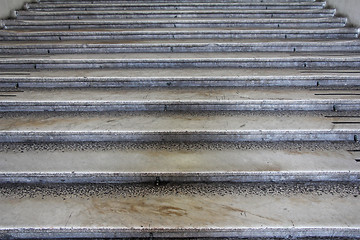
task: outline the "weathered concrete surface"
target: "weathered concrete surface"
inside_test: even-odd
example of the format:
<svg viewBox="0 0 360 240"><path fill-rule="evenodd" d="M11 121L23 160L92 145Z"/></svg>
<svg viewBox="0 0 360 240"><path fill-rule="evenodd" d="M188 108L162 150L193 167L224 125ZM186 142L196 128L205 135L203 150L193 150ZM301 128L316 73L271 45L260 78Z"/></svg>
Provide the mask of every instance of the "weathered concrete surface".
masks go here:
<svg viewBox="0 0 360 240"><path fill-rule="evenodd" d="M321 9L317 10L199 10L183 10L171 11L167 10L163 11L119 11L60 11L53 12L35 11L18 11L17 19L22 20L26 19L31 20L36 20L62 19L66 20L75 19L125 19L167 18L177 18L175 17L184 18L200 18L205 16L207 18L226 17L253 18L264 18L272 16L276 18L317 17L332 17L335 13L335 9Z"/></svg>
<svg viewBox="0 0 360 240"><path fill-rule="evenodd" d="M192 87L287 87L312 87L320 90L324 87L334 87L343 88L345 85L348 88L360 86L360 79L359 72L349 69L313 69L309 70L297 69L248 69L234 68L176 69L162 68L164 69L107 69L95 70L91 69L83 70L60 70L24 71L4 69L0 74L0 87L15 88L28 91L32 88L82 88L87 87L126 88L165 87L169 89L183 87L187 88Z"/></svg>
<svg viewBox="0 0 360 240"><path fill-rule="evenodd" d="M19 14L30 17L49 17L52 22L19 20L3 21L9 27L0 31L1 46L5 49L0 56L0 82L10 81L12 89L0 89L2 111L0 118L0 238L69 238L144 237L150 239L158 237L239 237L280 237L290 239L300 237L337 237L360 238L359 194L360 172L359 54L358 29L343 27L340 18L340 26L324 23L313 29L317 17L326 22L322 12L332 15L333 10L322 10L325 2L308 0L239 0L250 4L224 4L227 0L189 0L164 3L139 4L129 0L125 9L118 3L94 0L99 4L64 0L65 5L55 1L45 0L40 4L29 4L27 13L35 9L42 10L41 14ZM249 13L254 7L261 11L250 13L242 22L251 22L249 16L264 22L279 22L271 29L249 24L247 28L226 28L231 20L224 19L224 10L238 9L237 14ZM110 29L121 21L109 21L113 15L99 15L103 20L83 19L98 16L85 14L85 10L118 11L124 19L133 9L139 9L143 12L123 22L136 24L127 29ZM207 23L207 19L218 22L207 27L177 28L184 20L183 15ZM69 88L73 82L85 86L88 80L109 88ZM49 11L56 11L57 17L66 18L73 8L79 12L58 24ZM38 90L39 81L49 84L70 81L66 89L44 85ZM95 27L93 23L107 27L100 30L85 29L76 32L73 27ZM216 106L213 110L224 110L225 106L249 111L201 111ZM145 103L155 103L156 111L137 107ZM36 49L42 40L44 44L38 53L23 50L29 47ZM121 88L111 89L110 81L122 81ZM125 49L109 54L114 43ZM15 56L5 51L10 45L18 50ZM299 9L298 21L287 9ZM179 13L179 19L171 19L173 26L165 25L168 18L177 17L173 12ZM129 102L133 103L131 111L119 111ZM71 29L52 30L54 23ZM292 28L282 28L284 23L298 23ZM232 51L228 43L237 43L237 51ZM201 81L208 88L192 88ZM202 49L185 43L202 43ZM315 112L326 102L326 111ZM84 52L90 46L102 50ZM264 109L276 103L272 112ZM312 22L298 28L299 23ZM340 102L349 106L342 110ZM304 84L312 89L298 88ZM274 15L264 15L275 9ZM68 69L74 66L88 69ZM309 111L294 111L304 107ZM156 19L157 29L150 17ZM307 15L311 8L315 15ZM140 29L135 26L152 27ZM233 18L243 16L228 15Z"/></svg>
<svg viewBox="0 0 360 240"><path fill-rule="evenodd" d="M53 41L84 40L123 40L156 39L167 39L171 38L176 39L212 39L216 38L221 39L235 38L240 39L304 39L352 39L358 38L360 32L355 28L333 28L329 29L325 28L309 29L291 29L273 29L251 28L240 29L238 28L182 28L180 29L175 28L171 29L147 29L143 30L137 29L137 31L131 30L117 30L87 31L51 31L47 30L27 31L24 30L0 31L0 40L7 41L13 41L17 40L22 41L38 41L49 40Z"/></svg>
<svg viewBox="0 0 360 240"><path fill-rule="evenodd" d="M13 57L0 58L0 69L92 69L115 68L213 68L220 68L224 67L235 68L291 68L314 69L323 67L328 68L355 68L360 67L360 54L337 54L330 56L327 54L317 54L317 56L308 54L300 55L292 55L288 53L279 53L275 54L267 53L224 53L149 53L103 54L52 55L44 59L42 55L30 56L25 55Z"/></svg>
<svg viewBox="0 0 360 240"><path fill-rule="evenodd" d="M360 16L359 12L360 6L360 1L356 0L328 0L326 1L328 5L337 9L337 13L341 14L347 17L348 17L349 21L359 27L360 27Z"/></svg>
<svg viewBox="0 0 360 240"><path fill-rule="evenodd" d="M100 41L77 41L55 42L47 41L31 43L21 42L0 42L0 54L43 54L47 55L54 54L87 54L120 53L153 53L157 52L178 53L194 52L198 53L205 52L287 52L307 53L316 51L322 53L330 51L335 52L342 52L353 53L360 52L360 41L356 40L325 40L321 42L314 40L279 40L269 39L265 42L258 39L226 39L222 40L214 39L172 39L167 41L161 40L137 40L129 42L127 41L120 41L104 43Z"/></svg>
<svg viewBox="0 0 360 240"><path fill-rule="evenodd" d="M273 112L213 113L198 114L193 113L162 111L162 113L110 113L99 116L97 112L89 113L72 113L40 112L31 114L27 113L18 114L4 113L0 121L0 141L5 142L52 142L71 141L75 142L94 141L128 141L153 142L160 141L169 142L228 141L266 141L270 142L279 141L343 141L352 142L357 141L360 134L358 118L348 112L344 117L331 116L331 112L327 113L332 117L327 117L325 113L303 112L299 113Z"/></svg>
<svg viewBox="0 0 360 240"><path fill-rule="evenodd" d="M163 112L124 112L103 112L100 117L97 112L73 112L75 113L61 112L5 113L1 113L0 124L0 133L8 131L53 132L95 132L142 132L146 133L157 132L168 132L178 133L190 131L206 131L215 133L218 131L225 131L231 133L231 131L275 131L313 131L314 136L318 130L328 131L335 130L352 130L357 131L360 124L358 115L345 112L337 114L330 112L281 112L277 111L263 112L219 112L215 113L211 112Z"/></svg>
<svg viewBox="0 0 360 240"><path fill-rule="evenodd" d="M93 183L106 182L154 182L157 176L162 181L190 182L195 181L216 181L249 182L256 181L260 182L275 181L331 181L360 180L360 164L356 161L360 156L359 146L355 143L314 143L177 143L162 143L134 144L126 143L106 143L36 144L0 144L0 152L2 157L0 161L0 182L63 182Z"/></svg>
<svg viewBox="0 0 360 240"><path fill-rule="evenodd" d="M138 184L132 185L38 185L0 185L0 233L4 236L23 237L38 236L119 237L125 236L140 237L197 237L201 236L242 237L304 237L308 236L325 237L359 237L360 220L358 198L360 193L358 185L350 183L290 184L215 184L217 183L177 185L172 184L159 186Z"/></svg>
<svg viewBox="0 0 360 240"><path fill-rule="evenodd" d="M19 9L23 6L25 2L31 2L28 0L0 0L0 19L4 19L10 16L10 12L13 10Z"/></svg>
<svg viewBox="0 0 360 240"><path fill-rule="evenodd" d="M11 89L0 89L2 92L0 102L0 112L9 111L23 111L27 112L32 111L96 111L100 112L109 111L209 111L224 111L229 110L244 111L285 110L300 111L333 111L335 105L335 110L340 111L354 111L359 110L360 100L359 101L360 91L356 89L335 89L327 88L323 89L319 87L307 89L297 88L287 88L272 88L186 88L182 89L176 88L144 88L140 90L135 88L97 89L93 88L65 89L54 89L45 91L44 89L26 89L18 91L14 91Z"/></svg>
<svg viewBox="0 0 360 240"><path fill-rule="evenodd" d="M267 88L237 88L232 88L145 88L141 89L129 88L104 88L100 89L82 88L54 89L25 89L17 91L12 89L0 89L1 93L0 105L8 104L17 102L32 103L50 102L54 104L63 102L74 103L104 103L108 102L129 103L131 102L136 103L157 103L161 103L167 101L175 103L189 103L199 101L203 103L215 101L219 104L234 101L285 101L299 101L299 104L314 101L330 101L351 100L355 101L359 100L360 90L356 88L351 89L327 88L316 87L310 88L296 88L292 87L286 88L275 87Z"/></svg>

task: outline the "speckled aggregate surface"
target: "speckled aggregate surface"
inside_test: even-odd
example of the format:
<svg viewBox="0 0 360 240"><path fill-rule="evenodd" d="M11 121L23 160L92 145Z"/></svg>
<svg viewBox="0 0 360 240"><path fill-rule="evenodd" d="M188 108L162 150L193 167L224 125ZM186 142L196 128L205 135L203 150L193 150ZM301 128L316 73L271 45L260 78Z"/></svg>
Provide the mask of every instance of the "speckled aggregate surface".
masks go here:
<svg viewBox="0 0 360 240"><path fill-rule="evenodd" d="M19 19L1 21L0 42L0 192L0 239L108 238L159 239L287 239L360 239L360 140L359 86L360 46L358 29L346 24L346 19L334 15L336 10L325 8L325 2L308 0L174 0L104 1L43 0L26 4L22 10L11 14Z"/></svg>
<svg viewBox="0 0 360 240"><path fill-rule="evenodd" d="M179 184L163 183L158 186L154 184L91 184L71 185L67 184L45 185L24 185L5 184L0 187L1 198L0 207L2 214L0 218L0 232L10 232L17 228L29 233L36 232L38 228L49 229L54 233L60 233L66 230L75 233L90 231L106 233L114 231L126 233L156 232L197 231L223 232L240 231L240 229L256 229L260 230L282 228L290 229L295 234L302 235L306 229L312 229L308 234L313 234L320 229L327 234L332 231L335 236L339 236L341 232L352 232L359 227L359 217L357 213L359 209L358 198L360 193L359 184L346 182L348 183L296 183L276 184L272 183L256 184L206 183ZM274 236L280 234L275 231Z"/></svg>

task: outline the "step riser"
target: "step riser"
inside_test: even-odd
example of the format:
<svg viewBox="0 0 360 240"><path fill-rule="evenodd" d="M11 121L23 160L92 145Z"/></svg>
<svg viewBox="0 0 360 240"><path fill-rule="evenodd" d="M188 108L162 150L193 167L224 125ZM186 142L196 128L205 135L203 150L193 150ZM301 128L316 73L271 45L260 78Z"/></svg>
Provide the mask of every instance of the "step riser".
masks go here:
<svg viewBox="0 0 360 240"><path fill-rule="evenodd" d="M109 13L103 14L99 12L95 14L91 14L84 12L84 14L76 14L78 13L60 15L56 14L50 16L48 15L41 15L41 12L34 14L31 12L18 12L16 18L19 20L75 20L98 19L134 19L163 18L328 18L334 16L334 12L327 12L299 13L298 12L290 13L236 13L228 11L230 13L161 13L143 14L134 12L127 14L121 12L117 13Z"/></svg>
<svg viewBox="0 0 360 240"><path fill-rule="evenodd" d="M323 46L314 46L310 44L309 45L283 44L270 45L264 44L243 44L226 46L226 44L217 44L191 45L164 45L160 46L156 45L141 45L143 46L135 45L122 46L82 45L68 45L50 46L42 45L36 46L32 45L19 47L10 45L6 46L0 46L0 54L48 54L73 54L100 53L171 53L210 52L292 52L342 52L360 52L360 44L356 45L329 45L323 44Z"/></svg>
<svg viewBox="0 0 360 240"><path fill-rule="evenodd" d="M41 23L38 25L12 25L6 24L4 29L11 30L24 30L28 29L33 30L66 30L95 29L99 29L103 28L110 29L125 29L148 28L227 28L225 27L234 28L236 27L249 28L313 28L321 27L322 28L340 28L345 26L345 22L334 23L325 22L303 23L285 23L281 22L277 23L257 23L253 22L245 23L225 23L221 21L217 23L212 22L202 23L191 22L187 23L119 23L115 25L113 24L84 24L74 25L76 24L68 25L67 24L61 25L41 25Z"/></svg>
<svg viewBox="0 0 360 240"><path fill-rule="evenodd" d="M92 228L80 229L75 228L71 229L42 229L27 229L23 230L11 229L0 230L0 236L2 235L9 238L22 239L41 238L39 239L65 238L120 238L142 238L146 239L161 238L234 238L282 238L287 239L289 236L297 238L310 237L337 238L359 238L358 228L340 228L336 227L310 228L272 228L269 227L265 228L225 229L195 229L153 229L142 228L136 229L132 228L131 230L127 229L106 228L106 229L101 228L97 229Z"/></svg>
<svg viewBox="0 0 360 240"><path fill-rule="evenodd" d="M229 104L223 103L211 103L192 101L189 103L178 103L162 101L162 103L152 103L150 100L149 103L95 103L97 102L78 103L74 102L62 103L42 102L44 103L12 102L0 102L0 112L49 111L94 111L98 112L103 111L183 111L333 111L334 107L338 111L356 111L360 110L360 101L353 100L351 101L342 100L322 101L291 101L289 100L284 103L284 101L268 100L270 101L233 101Z"/></svg>
<svg viewBox="0 0 360 240"><path fill-rule="evenodd" d="M156 181L165 182L190 183L199 182L234 182L238 183L261 182L304 182L308 181L315 182L320 182L324 181L331 182L349 182L360 181L360 173L356 172L348 173L350 172L314 172L310 173L306 172L299 172L295 173L289 172L276 173L268 172L257 172L227 173L217 173L205 174L201 173L189 174L151 174L121 173L118 172L114 173L88 173L90 174L72 173L42 174L41 173L15 174L0 174L0 184L11 183L19 184L24 183L38 184L39 183L66 183L70 184L79 183L135 183L156 183Z"/></svg>
<svg viewBox="0 0 360 240"><path fill-rule="evenodd" d="M146 239L161 238L225 238L282 238L287 239L289 236L297 238L310 237L337 238L359 238L358 228L340 228L336 227L310 228L272 228L269 227L265 228L225 229L201 229L196 231L193 229L148 229L144 228L136 229L113 229L109 228L103 229L102 228L96 229L92 228L80 229L41 229L34 229L16 230L12 229L4 230L0 230L0 235L11 238L22 239L38 238L42 239L63 238L110 238L142 238Z"/></svg>
<svg viewBox="0 0 360 240"><path fill-rule="evenodd" d="M19 62L13 61L8 61L0 59L0 69L100 69L123 68L221 68L225 67L234 68L297 68L305 69L320 68L356 68L360 67L360 61L356 60L340 59L331 61L330 59L318 60L308 60L310 61L302 60L284 61L268 59L269 60L255 59L223 60L199 59L201 60L167 60L163 61L159 60L133 60L135 61L127 60L122 61L120 60L101 60L96 63L96 60L76 61L52 61L48 63L37 63L36 60L30 60L25 62L20 60Z"/></svg>
<svg viewBox="0 0 360 240"><path fill-rule="evenodd" d="M351 77L347 78L339 77L326 77L310 78L306 79L298 77L273 77L272 79L264 78L254 79L256 78L246 79L237 78L230 80L229 78L219 79L204 78L182 79L174 79L170 77L165 79L154 78L136 79L132 78L126 79L127 78L121 79L105 78L101 79L97 78L79 78L81 79L71 78L64 79L58 78L38 78L34 79L24 78L14 78L10 77L0 78L0 87L5 88L69 88L88 87L98 88L117 87L133 87L140 88L147 87L263 87L270 87L272 86L287 87L291 86L296 87L307 87L330 86L360 86L360 79Z"/></svg>
<svg viewBox="0 0 360 240"><path fill-rule="evenodd" d="M109 131L101 132L52 132L24 131L10 132L4 131L0 132L0 142L4 143L29 142L105 142L284 142L288 141L295 142L323 141L336 142L354 142L360 135L360 131L350 130L313 131L291 130L277 131L265 130L241 131L233 132L229 131L195 132L178 132L174 133L168 132L113 132Z"/></svg>

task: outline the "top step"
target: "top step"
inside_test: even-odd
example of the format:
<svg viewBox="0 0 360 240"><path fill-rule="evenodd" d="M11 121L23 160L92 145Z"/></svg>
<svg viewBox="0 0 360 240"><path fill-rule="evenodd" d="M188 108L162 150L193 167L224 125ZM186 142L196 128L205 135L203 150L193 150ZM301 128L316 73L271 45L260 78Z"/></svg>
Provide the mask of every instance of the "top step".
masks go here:
<svg viewBox="0 0 360 240"><path fill-rule="evenodd" d="M201 3L187 2L175 3L168 2L142 3L132 3L116 3L112 4L100 3L91 4L85 3L79 3L73 4L69 3L55 4L51 3L47 4L29 3L25 4L23 8L30 10L41 10L52 11L67 10L69 11L80 10L84 11L89 10L97 11L106 10L146 10L144 9L153 10L167 9L176 10L203 9L261 9L265 10L269 9L320 9L325 7L326 2L294 2L288 3L280 2L268 2L264 3L256 2L240 2Z"/></svg>
<svg viewBox="0 0 360 240"><path fill-rule="evenodd" d="M195 2L199 3L204 2L204 3L208 2L212 2L216 3L221 2L234 2L252 3L257 2L261 3L276 2L280 3L283 2L291 2L289 3L298 2L315 2L315 0L134 0L83 0L39 0L36 2L43 3L59 4L64 3L85 3L89 4L98 3L130 3L128 2L135 3L133 2L139 3L146 2L150 3L161 2L176 2L180 3L185 2L189 2L193 3Z"/></svg>

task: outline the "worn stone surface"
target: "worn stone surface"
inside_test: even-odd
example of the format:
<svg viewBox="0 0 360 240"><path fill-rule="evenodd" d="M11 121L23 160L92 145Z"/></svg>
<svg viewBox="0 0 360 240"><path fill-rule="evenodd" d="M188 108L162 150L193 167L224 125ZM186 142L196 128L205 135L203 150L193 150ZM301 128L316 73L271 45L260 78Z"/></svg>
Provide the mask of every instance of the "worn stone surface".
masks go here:
<svg viewBox="0 0 360 240"><path fill-rule="evenodd" d="M0 239L103 238L168 239L240 239L353 239L360 238L359 210L360 150L359 76L360 56L359 30L349 25L345 18L334 16L336 10L325 8L325 2L309 0L158 0L154 1L106 0L41 0L24 5L23 10L11 13L15 19L0 21L0 235Z"/></svg>

